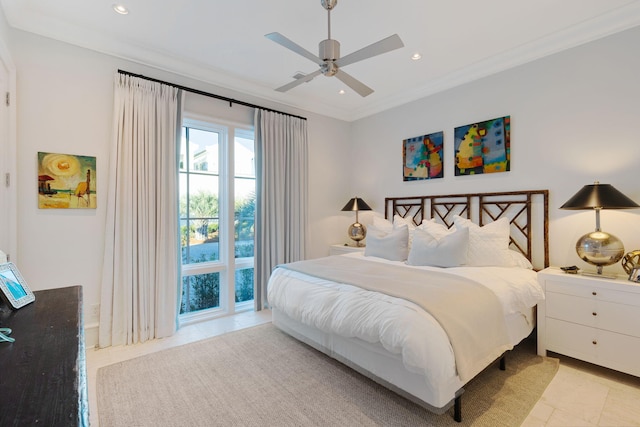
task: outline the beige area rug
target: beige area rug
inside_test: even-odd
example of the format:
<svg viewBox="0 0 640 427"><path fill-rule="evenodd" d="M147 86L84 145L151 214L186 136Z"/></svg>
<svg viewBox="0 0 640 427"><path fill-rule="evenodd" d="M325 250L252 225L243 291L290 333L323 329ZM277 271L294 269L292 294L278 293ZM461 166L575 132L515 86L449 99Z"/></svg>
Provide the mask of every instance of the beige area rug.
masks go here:
<svg viewBox="0 0 640 427"><path fill-rule="evenodd" d="M506 371L500 371L496 362L468 384L462 399L463 423L456 423L452 417L453 409L442 415L435 415L412 403L319 352L283 333L270 324L266 324L178 347L101 368L97 375L98 414L101 427L122 426L368 426L520 426L558 370L558 360L536 356L534 344L526 340L508 355Z"/></svg>

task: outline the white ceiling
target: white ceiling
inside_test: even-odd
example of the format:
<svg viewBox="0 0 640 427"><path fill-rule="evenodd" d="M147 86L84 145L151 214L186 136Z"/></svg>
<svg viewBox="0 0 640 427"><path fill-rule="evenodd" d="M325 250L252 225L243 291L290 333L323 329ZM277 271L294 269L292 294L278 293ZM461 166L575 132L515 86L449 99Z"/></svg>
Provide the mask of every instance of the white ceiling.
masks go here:
<svg viewBox="0 0 640 427"><path fill-rule="evenodd" d="M640 0L398 0L394 2L375 0L340 0L331 14L331 37L340 41L343 56L395 33L403 40L406 47L344 67L345 71L376 91L364 99L350 90L336 78L320 76L285 93L273 90L291 81L296 72L310 73L318 69L314 63L265 38L266 33L279 32L314 54L318 54L318 43L327 37L327 13L319 0L178 0L0 0L9 26L49 37L285 104L349 121L357 119L425 96L640 24ZM115 1L121 1L131 12L125 16L116 14L111 8ZM422 61L412 61L409 57L415 52L422 53ZM347 89L344 95L337 94L340 89Z"/></svg>

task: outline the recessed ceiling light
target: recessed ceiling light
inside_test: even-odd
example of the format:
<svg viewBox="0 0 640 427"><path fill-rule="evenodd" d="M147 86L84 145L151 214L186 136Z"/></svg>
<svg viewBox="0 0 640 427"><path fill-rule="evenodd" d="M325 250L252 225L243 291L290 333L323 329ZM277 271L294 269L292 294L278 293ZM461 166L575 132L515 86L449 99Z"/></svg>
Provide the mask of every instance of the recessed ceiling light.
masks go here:
<svg viewBox="0 0 640 427"><path fill-rule="evenodd" d="M127 8L124 5L120 4L113 4L113 6L112 6L115 12L122 15L127 15L129 12Z"/></svg>
<svg viewBox="0 0 640 427"><path fill-rule="evenodd" d="M416 52L417 53L414 53L411 57L412 60L416 61L421 59L422 57L420 53Z"/></svg>
<svg viewBox="0 0 640 427"><path fill-rule="evenodd" d="M338 93L341 95L344 95L345 94L345 90L344 89L340 89Z"/></svg>

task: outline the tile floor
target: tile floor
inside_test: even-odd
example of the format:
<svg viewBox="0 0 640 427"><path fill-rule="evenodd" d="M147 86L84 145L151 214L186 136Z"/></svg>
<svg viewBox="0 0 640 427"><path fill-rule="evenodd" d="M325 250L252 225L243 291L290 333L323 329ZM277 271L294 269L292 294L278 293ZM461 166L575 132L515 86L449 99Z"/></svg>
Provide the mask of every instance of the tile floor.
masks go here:
<svg viewBox="0 0 640 427"><path fill-rule="evenodd" d="M525 421L522 427L557 426L573 427L604 426L615 427L640 426L640 378L619 373L558 355L550 355L561 359L559 371ZM187 326L182 328L172 337L132 346L125 346L102 349L87 348L87 367L91 426L98 426L96 390L96 378L98 369L103 366L180 345L211 337L232 331L265 323L272 319L269 311L256 312L247 312Z"/></svg>

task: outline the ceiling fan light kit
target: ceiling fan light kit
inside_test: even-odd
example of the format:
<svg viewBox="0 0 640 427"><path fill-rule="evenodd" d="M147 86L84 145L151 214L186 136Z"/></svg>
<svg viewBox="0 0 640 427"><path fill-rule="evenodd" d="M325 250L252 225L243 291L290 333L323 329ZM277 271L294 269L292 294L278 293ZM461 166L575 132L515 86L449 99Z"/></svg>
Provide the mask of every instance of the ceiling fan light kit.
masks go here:
<svg viewBox="0 0 640 427"><path fill-rule="evenodd" d="M321 6L328 11L328 38L319 42L319 55L316 56L281 34L276 32L266 34L265 37L298 54L316 63L320 68L314 72L298 77L298 74L293 81L275 90L285 92L322 74L328 77L336 77L364 98L374 92L372 89L343 71L341 67L403 47L403 43L399 36L395 34L352 53L340 58L340 44L337 40L331 39L331 29L330 12L337 5L337 0L321 0Z"/></svg>

